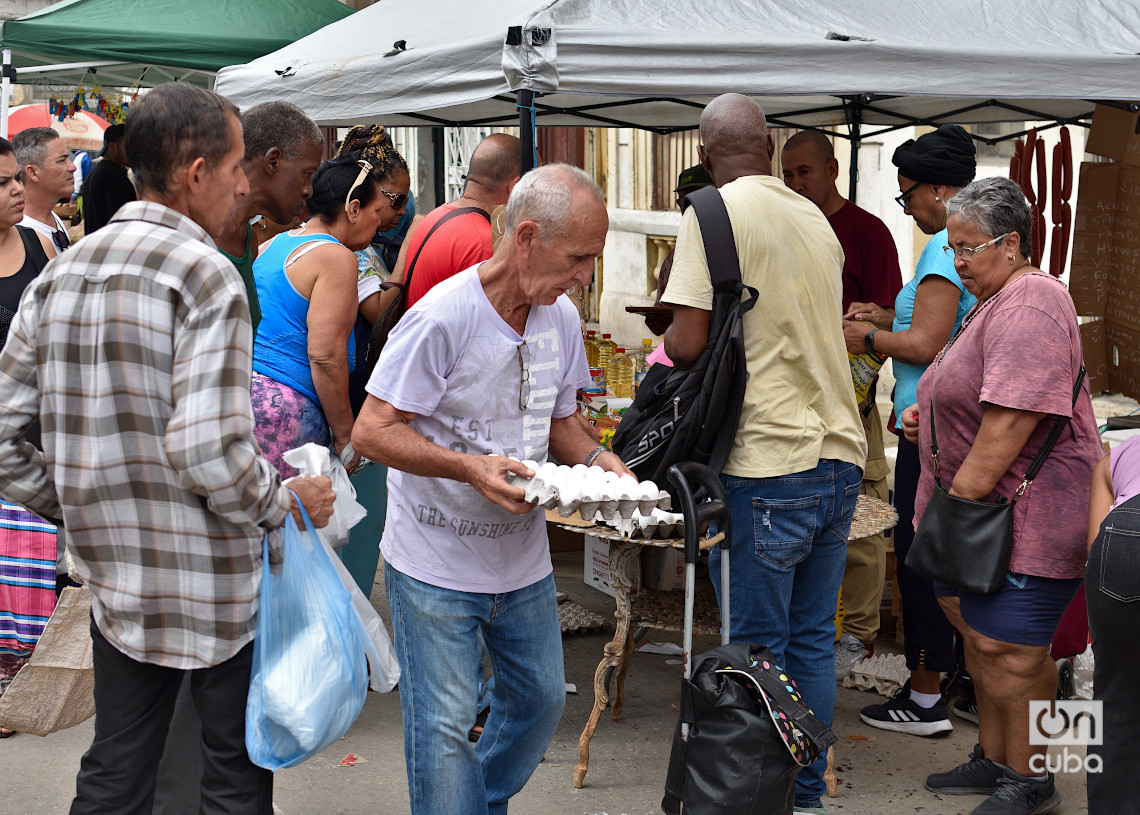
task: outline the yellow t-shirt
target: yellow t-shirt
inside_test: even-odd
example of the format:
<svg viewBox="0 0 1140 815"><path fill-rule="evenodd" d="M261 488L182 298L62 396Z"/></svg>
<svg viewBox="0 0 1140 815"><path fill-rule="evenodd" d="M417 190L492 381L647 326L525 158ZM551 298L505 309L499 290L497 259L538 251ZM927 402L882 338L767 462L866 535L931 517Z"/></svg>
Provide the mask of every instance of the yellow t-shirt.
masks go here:
<svg viewBox="0 0 1140 815"><path fill-rule="evenodd" d="M745 176L720 189L732 224L743 282L759 290L759 299L743 320L749 378L737 434L724 473L738 477L763 478L786 475L814 468L820 459L834 459L864 467L867 448L853 387L841 323L842 249L826 218L811 201L793 192L773 176ZM692 208L682 218L671 275L662 301L711 311L713 292L698 220Z"/></svg>

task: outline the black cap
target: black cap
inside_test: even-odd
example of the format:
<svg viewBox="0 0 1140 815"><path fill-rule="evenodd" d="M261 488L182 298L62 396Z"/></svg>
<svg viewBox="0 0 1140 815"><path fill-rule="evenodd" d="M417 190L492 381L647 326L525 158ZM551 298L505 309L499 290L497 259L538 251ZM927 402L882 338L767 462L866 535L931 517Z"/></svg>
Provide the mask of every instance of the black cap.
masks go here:
<svg viewBox="0 0 1140 815"><path fill-rule="evenodd" d="M102 157L110 144L119 142L125 134L125 125L121 124L112 124L104 130L104 141L103 146L96 155L96 157Z"/></svg>
<svg viewBox="0 0 1140 815"><path fill-rule="evenodd" d="M673 192L679 192L683 189L694 188L698 188L706 186L711 186L715 183L707 170L700 164L684 169L679 175L677 186Z"/></svg>
<svg viewBox="0 0 1140 815"><path fill-rule="evenodd" d="M917 182L946 185L961 188L973 181L976 172L975 147L968 133L959 125L942 125L935 131L924 134L916 140L909 140L898 147L891 159L902 175Z"/></svg>

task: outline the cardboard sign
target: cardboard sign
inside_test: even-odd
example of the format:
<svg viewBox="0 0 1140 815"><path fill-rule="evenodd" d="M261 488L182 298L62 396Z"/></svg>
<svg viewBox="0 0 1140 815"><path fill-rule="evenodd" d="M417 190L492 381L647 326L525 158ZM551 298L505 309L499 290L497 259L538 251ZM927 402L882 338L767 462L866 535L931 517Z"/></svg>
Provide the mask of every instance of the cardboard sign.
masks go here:
<svg viewBox="0 0 1140 815"><path fill-rule="evenodd" d="M1088 152L1133 165L1140 165L1140 113L1132 113L1115 107L1098 104L1095 108L1093 120L1086 148Z"/></svg>

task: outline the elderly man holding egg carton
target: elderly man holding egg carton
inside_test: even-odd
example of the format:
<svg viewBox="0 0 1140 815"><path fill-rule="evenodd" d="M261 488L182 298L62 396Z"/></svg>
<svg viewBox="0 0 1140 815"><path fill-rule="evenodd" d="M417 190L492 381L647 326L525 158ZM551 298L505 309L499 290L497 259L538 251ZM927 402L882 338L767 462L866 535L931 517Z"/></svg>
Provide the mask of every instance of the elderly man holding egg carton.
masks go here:
<svg viewBox="0 0 1140 815"><path fill-rule="evenodd" d="M400 689L412 815L483 815L506 812L509 799L522 788L541 759L559 720L565 700L562 645L544 512L515 478L542 481L555 465L541 464L549 457L626 476L631 474L618 457L603 448L577 413L576 393L589 379L576 308L564 295L568 289L588 284L605 241L609 220L600 189L581 170L556 163L529 172L515 187L507 204L505 235L492 258L436 285L406 313L392 333L367 386L369 396L353 429L353 447L363 455L388 465L389 510L381 544L397 654L402 670ZM467 740L475 721L480 633L490 654L495 680L489 716L474 747Z"/></svg>

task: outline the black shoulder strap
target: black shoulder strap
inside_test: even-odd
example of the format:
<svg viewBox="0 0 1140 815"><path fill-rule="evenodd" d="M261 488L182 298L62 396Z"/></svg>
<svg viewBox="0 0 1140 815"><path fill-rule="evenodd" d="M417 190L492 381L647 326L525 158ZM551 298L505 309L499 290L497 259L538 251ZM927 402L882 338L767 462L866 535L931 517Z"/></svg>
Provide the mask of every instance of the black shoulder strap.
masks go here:
<svg viewBox="0 0 1140 815"><path fill-rule="evenodd" d="M419 256L433 234L445 223L451 219L460 216L473 213L478 213L490 223L490 215L483 209L476 207L464 207L454 209L441 217L431 228L425 237L412 260L407 266L403 278L402 285L405 291L409 289L413 271Z"/></svg>
<svg viewBox="0 0 1140 815"><path fill-rule="evenodd" d="M708 186L695 191L686 196L686 201L693 206L700 224L707 262L714 290L739 293L741 288L741 275L732 226L722 197L716 187Z"/></svg>
<svg viewBox="0 0 1140 815"><path fill-rule="evenodd" d="M39 240L38 233L33 229L17 225L17 229L25 248L27 254L32 261L37 272L41 271L45 267L49 260L43 247Z"/></svg>

